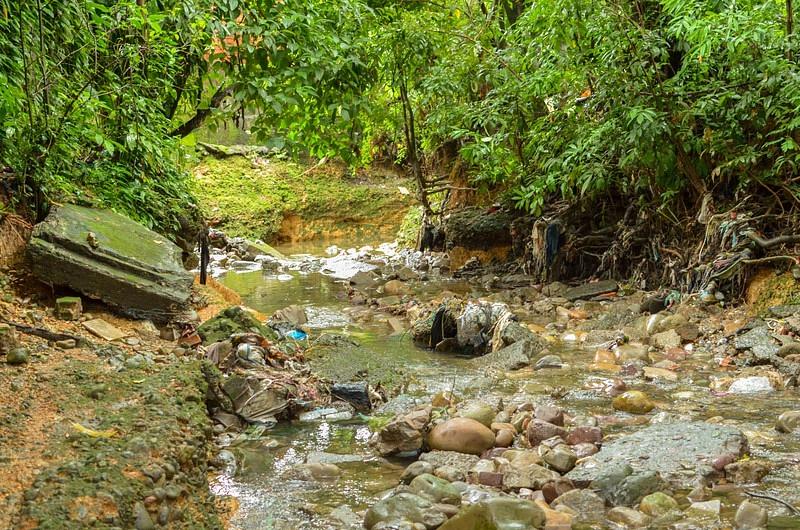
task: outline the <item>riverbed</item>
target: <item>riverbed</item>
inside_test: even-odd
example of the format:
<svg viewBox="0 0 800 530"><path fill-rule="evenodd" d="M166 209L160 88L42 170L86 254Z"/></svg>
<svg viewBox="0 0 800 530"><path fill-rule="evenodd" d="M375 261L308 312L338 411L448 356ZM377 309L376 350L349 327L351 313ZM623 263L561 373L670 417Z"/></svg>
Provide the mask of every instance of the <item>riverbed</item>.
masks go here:
<svg viewBox="0 0 800 530"><path fill-rule="evenodd" d="M228 272L221 281L241 295L245 304L267 315L294 303L306 307L311 318L307 326L313 333L331 331L351 336L381 359L401 360L406 372L413 375L404 393L371 416L357 415L347 421L333 422L324 421L283 423L253 440L226 448L236 459L212 484L213 493L237 498L240 506L230 524L235 529L359 528L360 520L356 513L365 510L395 485L409 460L378 458L367 444L381 418L442 392L452 392L464 400L478 398L488 401L526 397L537 403L555 403L573 415L606 417L603 429L607 439L639 429L643 423L700 420L734 425L747 434L752 456L773 463L771 472L761 483L747 486L747 491L770 495L795 505L800 504L800 439L778 433L773 429L778 412L799 408L797 389L745 396L710 392L709 384L720 375L714 344L697 343L690 357L681 363L678 380L630 381L628 388L645 390L658 406L648 419L614 412L607 389L621 376L594 364L596 345L592 345L592 332L561 330L550 325L551 319L528 313L525 308L510 306L532 328L539 329L551 340L550 353L558 354L566 366L559 370L535 371L531 367L505 374L502 378L490 378L465 358L423 350L413 344L408 333L398 332L381 319L359 323L350 318L350 303L345 295L345 283L326 274L284 267L279 271ZM492 294L479 284L453 280L414 283L414 296L425 301L446 290L465 296L484 297ZM289 472L294 465L314 461L335 463L343 471L338 480L330 482L296 480ZM800 528L800 522L778 503L765 500L763 505L770 510L772 528ZM278 247L281 252L301 262L303 255L323 256L330 242ZM722 496L722 521L729 520L744 497L742 487ZM339 246L346 249L348 241L338 241ZM607 308L596 311L600 316Z"/></svg>

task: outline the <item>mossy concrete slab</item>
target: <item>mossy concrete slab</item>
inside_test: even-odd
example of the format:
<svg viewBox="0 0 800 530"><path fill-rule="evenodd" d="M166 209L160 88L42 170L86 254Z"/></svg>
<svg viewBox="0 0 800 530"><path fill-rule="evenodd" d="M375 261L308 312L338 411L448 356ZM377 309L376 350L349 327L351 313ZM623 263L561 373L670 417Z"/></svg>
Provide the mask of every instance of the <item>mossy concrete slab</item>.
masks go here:
<svg viewBox="0 0 800 530"><path fill-rule="evenodd" d="M68 286L92 298L100 299L134 316L161 317L167 318L187 305L193 278L181 265L181 250L166 238L125 217L114 212L65 204L50 214L46 220L35 227L28 249L33 271L38 278L48 284Z"/></svg>

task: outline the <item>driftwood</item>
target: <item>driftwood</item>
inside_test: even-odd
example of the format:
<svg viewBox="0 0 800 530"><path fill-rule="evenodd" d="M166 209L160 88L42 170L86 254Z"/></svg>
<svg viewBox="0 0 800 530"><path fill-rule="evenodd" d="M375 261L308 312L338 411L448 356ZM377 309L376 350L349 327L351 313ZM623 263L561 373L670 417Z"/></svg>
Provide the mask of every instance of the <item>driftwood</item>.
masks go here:
<svg viewBox="0 0 800 530"><path fill-rule="evenodd" d="M769 239L765 239L761 237L753 231L748 231L743 234L750 239L760 247L764 249L769 249L782 244L793 244L800 243L800 235L783 235Z"/></svg>
<svg viewBox="0 0 800 530"><path fill-rule="evenodd" d="M88 342L85 338L73 335L62 333L53 332L44 328L33 327L1 319L7 324L11 325L18 331L25 334L43 338L51 342L55 342L65 340L75 340L77 344L85 344Z"/></svg>
<svg viewBox="0 0 800 530"><path fill-rule="evenodd" d="M234 156L245 156L252 155L271 156L280 152L280 150L264 146L236 145L229 146L197 142L198 145L210 154L218 158L224 158Z"/></svg>

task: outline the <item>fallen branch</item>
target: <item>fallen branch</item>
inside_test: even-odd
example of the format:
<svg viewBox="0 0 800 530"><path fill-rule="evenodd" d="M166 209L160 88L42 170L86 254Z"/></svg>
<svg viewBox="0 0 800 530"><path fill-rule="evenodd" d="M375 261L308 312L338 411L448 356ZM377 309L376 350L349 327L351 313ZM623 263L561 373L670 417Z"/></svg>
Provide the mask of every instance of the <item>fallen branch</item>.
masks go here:
<svg viewBox="0 0 800 530"><path fill-rule="evenodd" d="M751 497L764 499L773 501L783 505L789 509L792 513L796 515L800 515L800 511L788 502L776 497L766 494L750 492L751 491L744 491L745 494Z"/></svg>
<svg viewBox="0 0 800 530"><path fill-rule="evenodd" d="M782 255L780 256L771 256L760 258L754 259L742 260L741 263L751 265L765 263L773 261L790 261L797 264L797 258L795 257Z"/></svg>
<svg viewBox="0 0 800 530"><path fill-rule="evenodd" d="M7 324L11 325L18 331L25 334L36 336L43 338L49 341L54 342L65 340L72 340L76 341L76 344L85 344L88 342L85 338L68 334L53 332L43 328L33 327L9 321L4 319L0 319Z"/></svg>

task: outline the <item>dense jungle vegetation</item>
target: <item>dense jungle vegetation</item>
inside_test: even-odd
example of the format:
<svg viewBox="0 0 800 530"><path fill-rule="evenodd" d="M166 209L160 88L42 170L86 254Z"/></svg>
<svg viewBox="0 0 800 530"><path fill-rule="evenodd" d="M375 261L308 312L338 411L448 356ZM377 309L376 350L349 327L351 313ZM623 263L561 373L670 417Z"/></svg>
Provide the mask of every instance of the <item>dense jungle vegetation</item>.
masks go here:
<svg viewBox="0 0 800 530"><path fill-rule="evenodd" d="M191 201L184 169L195 129L241 119L246 111L259 117L250 125L253 141L302 157L339 157L355 167L381 161L398 165L429 191L455 163L471 188L496 192L506 203L535 214L560 200L649 205L676 221L675 208L697 209L705 195L723 198L750 191L790 203L798 201L800 150L800 48L794 28L792 0L404 0L30 0L23 2L0 0L0 165L7 207L39 219L51 203L69 201L113 207L167 233L177 229L177 213ZM419 193L425 209L434 210L425 193Z"/></svg>

